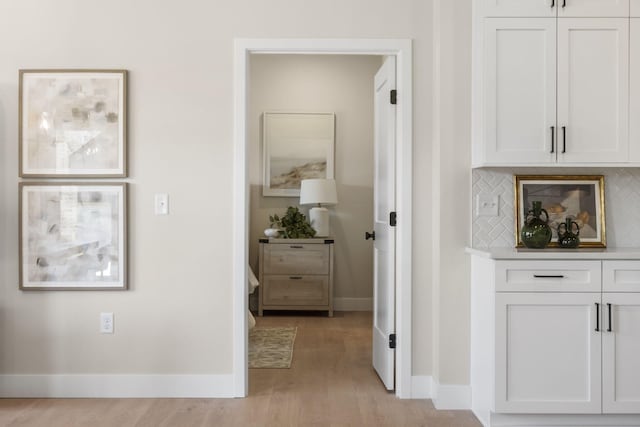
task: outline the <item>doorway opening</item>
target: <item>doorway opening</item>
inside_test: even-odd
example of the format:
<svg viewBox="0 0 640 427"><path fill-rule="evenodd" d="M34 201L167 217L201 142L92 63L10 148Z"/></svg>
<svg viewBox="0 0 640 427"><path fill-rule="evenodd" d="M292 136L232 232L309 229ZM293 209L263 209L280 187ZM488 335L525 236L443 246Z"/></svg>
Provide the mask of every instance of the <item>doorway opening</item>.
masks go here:
<svg viewBox="0 0 640 427"><path fill-rule="evenodd" d="M396 197L395 202L397 213L395 271L395 302L392 308L395 313L395 330L397 338L397 346L395 352L395 369L396 373L395 392L398 397L407 398L411 396L411 144L411 42L406 40L236 40L235 126L234 191L236 195L234 205L234 325L233 329L234 355L233 362L234 392L237 397L245 397L248 391L247 348L247 266L249 262L250 231L249 222L249 203L251 192L249 175L251 158L249 149L251 121L255 119L249 110L250 66L253 54L300 54L393 56L397 64L397 92L395 139L395 167Z"/></svg>

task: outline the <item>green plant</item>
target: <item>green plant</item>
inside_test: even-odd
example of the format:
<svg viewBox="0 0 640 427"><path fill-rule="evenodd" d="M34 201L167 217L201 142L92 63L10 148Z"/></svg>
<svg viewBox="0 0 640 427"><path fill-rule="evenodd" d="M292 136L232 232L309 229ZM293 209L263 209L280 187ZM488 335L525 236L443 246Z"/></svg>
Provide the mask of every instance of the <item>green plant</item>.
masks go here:
<svg viewBox="0 0 640 427"><path fill-rule="evenodd" d="M305 215L301 213L297 207L289 206L284 216L280 217L277 214L268 216L272 227L280 229L284 235L284 238L309 238L315 236L316 232L307 220Z"/></svg>

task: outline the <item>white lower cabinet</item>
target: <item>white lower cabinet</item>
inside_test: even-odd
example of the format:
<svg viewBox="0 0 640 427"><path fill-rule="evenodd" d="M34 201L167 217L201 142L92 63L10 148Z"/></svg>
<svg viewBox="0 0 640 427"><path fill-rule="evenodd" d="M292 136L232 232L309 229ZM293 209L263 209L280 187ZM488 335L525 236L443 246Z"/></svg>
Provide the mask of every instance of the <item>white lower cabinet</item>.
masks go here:
<svg viewBox="0 0 640 427"><path fill-rule="evenodd" d="M497 293L496 298L496 316L495 320L496 338L495 411L507 413L601 413L601 334L596 329L596 314L601 294L590 293Z"/></svg>
<svg viewBox="0 0 640 427"><path fill-rule="evenodd" d="M471 339L471 371L472 409L485 426L640 426L640 260L615 260L581 259L558 260L549 255L549 259L495 259L474 255L472 259Z"/></svg>
<svg viewBox="0 0 640 427"><path fill-rule="evenodd" d="M604 413L640 413L640 293L603 293L603 347L602 358L603 392L602 401Z"/></svg>

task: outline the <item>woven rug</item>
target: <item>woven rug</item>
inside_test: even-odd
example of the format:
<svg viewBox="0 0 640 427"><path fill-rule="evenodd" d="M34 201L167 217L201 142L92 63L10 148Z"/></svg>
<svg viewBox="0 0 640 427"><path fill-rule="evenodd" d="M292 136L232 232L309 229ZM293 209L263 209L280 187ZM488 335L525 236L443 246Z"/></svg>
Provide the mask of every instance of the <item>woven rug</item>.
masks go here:
<svg viewBox="0 0 640 427"><path fill-rule="evenodd" d="M293 348L297 330L297 327L253 327L249 333L249 368L290 368L293 352Z"/></svg>

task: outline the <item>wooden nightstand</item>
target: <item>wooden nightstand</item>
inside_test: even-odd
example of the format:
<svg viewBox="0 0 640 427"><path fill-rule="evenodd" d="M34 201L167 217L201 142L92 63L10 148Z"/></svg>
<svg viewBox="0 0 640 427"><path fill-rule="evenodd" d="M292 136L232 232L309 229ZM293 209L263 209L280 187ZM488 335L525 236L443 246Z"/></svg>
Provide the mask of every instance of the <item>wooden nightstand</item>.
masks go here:
<svg viewBox="0 0 640 427"><path fill-rule="evenodd" d="M328 311L329 318L333 316L333 261L334 239L288 239L266 238L260 239L259 258L259 280L260 284L259 315L262 316L264 310L309 310Z"/></svg>

